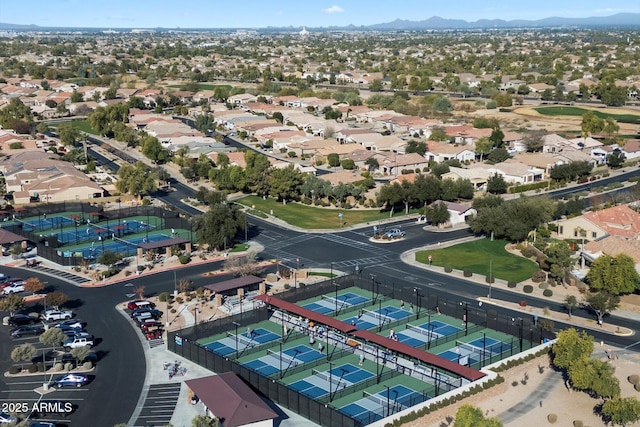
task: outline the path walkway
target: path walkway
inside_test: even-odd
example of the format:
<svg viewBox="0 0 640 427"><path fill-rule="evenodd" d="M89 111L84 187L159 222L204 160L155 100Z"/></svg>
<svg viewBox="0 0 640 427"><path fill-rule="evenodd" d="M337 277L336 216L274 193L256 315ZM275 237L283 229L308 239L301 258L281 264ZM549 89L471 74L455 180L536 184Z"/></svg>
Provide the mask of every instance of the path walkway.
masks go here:
<svg viewBox="0 0 640 427"><path fill-rule="evenodd" d="M498 418L505 424L510 423L526 415L535 408L544 406L544 401L553 391L557 387L563 382L563 376L561 372L550 369L547 369L542 380L535 389L531 392L522 400L507 410L497 415Z"/></svg>

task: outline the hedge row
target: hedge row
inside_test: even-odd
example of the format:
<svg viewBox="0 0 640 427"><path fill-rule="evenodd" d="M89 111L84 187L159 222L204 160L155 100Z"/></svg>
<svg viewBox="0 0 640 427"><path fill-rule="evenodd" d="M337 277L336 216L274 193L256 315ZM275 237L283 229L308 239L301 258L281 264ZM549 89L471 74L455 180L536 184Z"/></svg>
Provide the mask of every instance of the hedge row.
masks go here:
<svg viewBox="0 0 640 427"><path fill-rule="evenodd" d="M547 188L549 184L547 181L542 181L540 182L539 182L511 187L509 188L509 192L512 193L519 193L527 191L540 189L543 188Z"/></svg>
<svg viewBox="0 0 640 427"><path fill-rule="evenodd" d="M538 351L534 353L529 354L523 358L513 359L499 365L498 367L492 368L493 371L498 373L512 368L520 365L524 363L532 360L545 354L549 354L550 350L548 347Z"/></svg>

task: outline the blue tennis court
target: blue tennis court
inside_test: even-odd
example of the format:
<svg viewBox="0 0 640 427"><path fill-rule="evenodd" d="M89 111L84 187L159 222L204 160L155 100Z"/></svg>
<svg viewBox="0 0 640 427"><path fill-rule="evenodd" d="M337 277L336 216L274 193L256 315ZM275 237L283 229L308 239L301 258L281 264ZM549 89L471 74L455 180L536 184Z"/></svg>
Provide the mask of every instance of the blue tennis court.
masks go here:
<svg viewBox="0 0 640 427"><path fill-rule="evenodd" d="M375 374L351 364L345 364L327 371L322 371L312 370L313 374L305 379L289 384L289 387L301 393L313 398L318 398L327 394L366 380L374 376Z"/></svg>
<svg viewBox="0 0 640 427"><path fill-rule="evenodd" d="M321 314L327 314L337 312L339 313L341 310L346 309L355 305L360 305L370 300L367 298L351 292L348 292L338 295L336 299L334 296L322 295L321 300L304 305L303 307Z"/></svg>
<svg viewBox="0 0 640 427"><path fill-rule="evenodd" d="M378 325L377 323L375 324L368 321L363 318L359 318L355 316L348 318L343 321L354 326L358 329L365 330L371 329L377 327Z"/></svg>
<svg viewBox="0 0 640 427"><path fill-rule="evenodd" d="M266 376L270 376L282 370L318 359L323 358L324 354L317 350L305 345L299 345L282 351L282 354L278 351L267 350L267 355L243 364L246 366L257 371Z"/></svg>
<svg viewBox="0 0 640 427"><path fill-rule="evenodd" d="M353 403L344 406L338 409L349 416L356 419L365 425L373 422L427 400L429 396L411 389L402 385L396 385L373 395L365 392L363 398Z"/></svg>
<svg viewBox="0 0 640 427"><path fill-rule="evenodd" d="M488 337L482 337L467 343L475 347L484 349L484 351L489 352L493 354L500 354L507 351L511 350L511 344L495 339Z"/></svg>
<svg viewBox="0 0 640 427"><path fill-rule="evenodd" d="M425 329L427 329L440 335L446 336L454 334L461 331L462 329L451 325L447 323L436 320L433 320L420 326Z"/></svg>
<svg viewBox="0 0 640 427"><path fill-rule="evenodd" d="M237 351L241 352L248 348L252 348L262 344L280 339L280 335L274 333L263 328L259 328L252 331L251 335L241 334L235 335L228 332L226 337L203 346L211 351L224 356L231 354Z"/></svg>

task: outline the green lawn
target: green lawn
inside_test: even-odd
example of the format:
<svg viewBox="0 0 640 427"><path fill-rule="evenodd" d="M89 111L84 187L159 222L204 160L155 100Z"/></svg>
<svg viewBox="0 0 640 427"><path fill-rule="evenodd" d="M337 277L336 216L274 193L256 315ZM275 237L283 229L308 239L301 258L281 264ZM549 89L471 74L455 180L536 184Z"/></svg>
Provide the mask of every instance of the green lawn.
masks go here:
<svg viewBox="0 0 640 427"><path fill-rule="evenodd" d="M87 120L75 120L71 122L74 127L83 132L93 135L99 135L99 133L93 129Z"/></svg>
<svg viewBox="0 0 640 427"><path fill-rule="evenodd" d="M336 229L340 227L339 213L343 214L342 222L343 226L372 222L388 218L390 213L377 210L350 209L352 210L321 208L305 205L298 203L290 202L285 205L271 198L264 200L261 197L250 195L237 200L238 203L268 214L272 209L275 216L291 225L308 229ZM404 211L394 214L398 216L404 215Z"/></svg>
<svg viewBox="0 0 640 427"><path fill-rule="evenodd" d="M470 270L475 273L488 276L491 262L493 277L504 280L520 282L530 278L535 271L539 270L538 266L532 261L509 253L504 249L508 242L503 240L496 240L482 239L441 249L423 251L416 253L416 260L422 263L428 264L428 256L432 255L432 264L438 266L450 266L455 269L462 270Z"/></svg>
<svg viewBox="0 0 640 427"><path fill-rule="evenodd" d="M640 115L632 114L617 114L607 113L606 111L592 110L577 107L567 106L550 106L548 107L540 107L533 109L543 115L556 116L576 116L580 117L585 113L589 111L594 111L595 115L602 119L610 117L621 123L625 123L640 124Z"/></svg>

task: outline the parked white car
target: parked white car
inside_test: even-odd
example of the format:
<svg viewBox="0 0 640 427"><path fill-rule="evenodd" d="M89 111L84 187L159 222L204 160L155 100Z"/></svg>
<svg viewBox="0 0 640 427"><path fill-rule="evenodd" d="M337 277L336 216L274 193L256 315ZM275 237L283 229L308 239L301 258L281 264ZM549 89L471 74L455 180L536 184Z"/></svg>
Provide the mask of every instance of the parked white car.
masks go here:
<svg viewBox="0 0 640 427"><path fill-rule="evenodd" d="M400 238L406 235L406 232L403 231L399 229L392 229L385 232L385 236L388 238Z"/></svg>
<svg viewBox="0 0 640 427"><path fill-rule="evenodd" d="M42 315L42 319L48 322L58 320L65 320L70 319L74 316L73 312L65 310L61 311L62 310L48 310Z"/></svg>
<svg viewBox="0 0 640 427"><path fill-rule="evenodd" d="M7 295L15 293L21 292L25 291L24 284L20 282L16 282L8 285L2 290L3 294Z"/></svg>

